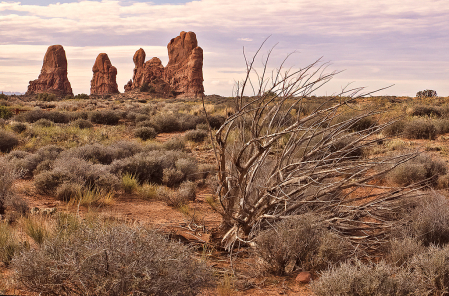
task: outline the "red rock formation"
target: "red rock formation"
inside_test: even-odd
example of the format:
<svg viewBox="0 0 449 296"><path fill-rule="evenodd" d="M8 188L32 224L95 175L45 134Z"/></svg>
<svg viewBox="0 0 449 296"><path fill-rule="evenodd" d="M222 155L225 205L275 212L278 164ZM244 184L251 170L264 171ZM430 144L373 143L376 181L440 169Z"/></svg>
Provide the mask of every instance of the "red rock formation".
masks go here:
<svg viewBox="0 0 449 296"><path fill-rule="evenodd" d="M191 32L181 32L179 36L171 40L167 46L169 57L169 61L165 70L165 79L173 90L176 95L192 96L196 96L204 93L202 69L203 63L203 51L201 47L198 47L198 44L195 33Z"/></svg>
<svg viewBox="0 0 449 296"><path fill-rule="evenodd" d="M100 53L97 57L94 65L92 69L93 73L93 77L91 81L91 94L96 95L110 94L115 93L119 93L118 88L116 81L117 70L111 63L106 53Z"/></svg>
<svg viewBox="0 0 449 296"><path fill-rule="evenodd" d="M125 92L140 87L146 83L153 84L158 81L163 81L165 85L160 89L169 89L176 95L193 97L204 94L202 69L203 63L203 50L198 45L195 33L191 32L181 32L179 36L171 40L167 46L169 58L168 65L164 68L159 58L153 58L149 61L145 62L145 51L141 48L135 53L133 59L135 65L133 79L125 85Z"/></svg>
<svg viewBox="0 0 449 296"><path fill-rule="evenodd" d="M61 45L53 45L48 48L44 58L42 69L38 79L29 82L28 89L26 93L27 95L39 93L52 93L60 96L69 95L73 95L71 86L67 76L67 61L65 51Z"/></svg>

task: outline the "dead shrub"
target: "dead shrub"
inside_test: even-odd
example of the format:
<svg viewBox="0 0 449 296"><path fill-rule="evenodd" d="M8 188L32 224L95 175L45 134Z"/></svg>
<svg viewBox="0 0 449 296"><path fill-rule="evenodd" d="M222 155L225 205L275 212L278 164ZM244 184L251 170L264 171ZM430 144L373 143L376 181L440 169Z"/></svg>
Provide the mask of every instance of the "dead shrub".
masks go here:
<svg viewBox="0 0 449 296"><path fill-rule="evenodd" d="M43 242L40 248L27 250L14 257L12 264L18 282L24 287L31 291L48 295L196 295L201 288L213 285L213 278L210 270L206 264L194 258L191 250L179 243L172 242L154 231L141 228L133 228L124 224L118 225L106 225L92 222L82 224L76 227L69 233L65 232L49 238Z"/></svg>

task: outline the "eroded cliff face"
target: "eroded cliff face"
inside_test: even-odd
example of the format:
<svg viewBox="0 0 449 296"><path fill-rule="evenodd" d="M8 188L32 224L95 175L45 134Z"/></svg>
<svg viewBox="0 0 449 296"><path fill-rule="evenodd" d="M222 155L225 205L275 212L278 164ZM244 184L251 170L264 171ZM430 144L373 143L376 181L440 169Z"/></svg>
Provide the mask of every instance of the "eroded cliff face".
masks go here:
<svg viewBox="0 0 449 296"><path fill-rule="evenodd" d="M29 82L28 89L26 93L27 95L41 93L52 93L58 95L58 96L73 95L71 86L67 76L67 61L64 48L60 45L53 45L48 48L44 58L42 69L38 79Z"/></svg>
<svg viewBox="0 0 449 296"><path fill-rule="evenodd" d="M105 53L100 53L97 57L94 65L92 69L93 73L93 77L91 81L91 88L90 90L91 94L96 95L110 94L119 93L118 86L116 81L117 71L116 67L112 66L112 64L107 54Z"/></svg>
<svg viewBox="0 0 449 296"><path fill-rule="evenodd" d="M181 32L179 37L173 38L167 46L169 58L168 65L164 67L160 59L155 57L145 63L146 52L141 48L134 54L133 60L135 65L133 77L125 86L125 92L142 86L145 84L153 85L160 89L167 91L176 96L191 97L196 97L204 93L202 68L203 66L203 50L198 45L195 33L191 32Z"/></svg>

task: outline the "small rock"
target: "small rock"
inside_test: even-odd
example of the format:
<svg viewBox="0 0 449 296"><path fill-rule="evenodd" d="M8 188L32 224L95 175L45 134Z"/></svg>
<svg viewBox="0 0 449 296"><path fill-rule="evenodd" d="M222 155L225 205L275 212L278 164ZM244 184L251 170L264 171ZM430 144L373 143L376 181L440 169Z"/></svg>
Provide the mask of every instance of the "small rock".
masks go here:
<svg viewBox="0 0 449 296"><path fill-rule="evenodd" d="M303 271L298 274L296 278L296 281L302 283L309 283L311 281L312 277L311 278L311 273L306 271Z"/></svg>

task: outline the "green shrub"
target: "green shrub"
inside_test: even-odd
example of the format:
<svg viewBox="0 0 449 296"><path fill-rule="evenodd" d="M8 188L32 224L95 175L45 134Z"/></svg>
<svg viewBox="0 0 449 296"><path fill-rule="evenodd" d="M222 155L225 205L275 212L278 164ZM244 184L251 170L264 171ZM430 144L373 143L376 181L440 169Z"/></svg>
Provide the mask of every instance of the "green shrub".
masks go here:
<svg viewBox="0 0 449 296"><path fill-rule="evenodd" d="M204 287L209 287L213 285L213 277L211 271L205 263L194 258L191 250L179 243L171 242L161 235L153 231L141 228L134 228L124 224L107 226L96 222L84 222L70 231L56 235L44 241L40 248L27 250L21 253L13 259L12 266L15 273L17 282L30 291L47 295L195 295Z"/></svg>
<svg viewBox="0 0 449 296"><path fill-rule="evenodd" d="M74 99L81 100L86 100L90 98L89 95L82 93L80 94L75 95Z"/></svg>
<svg viewBox="0 0 449 296"><path fill-rule="evenodd" d="M3 119L8 119L12 117L13 115L13 114L10 109L11 108L9 108L5 106L0 106L0 118Z"/></svg>
<svg viewBox="0 0 449 296"><path fill-rule="evenodd" d="M12 130L17 133L21 133L25 131L27 129L27 125L23 123L17 122L19 123L14 123L11 127Z"/></svg>
<svg viewBox="0 0 449 296"><path fill-rule="evenodd" d="M0 151L6 153L10 151L19 144L19 140L12 134L0 130Z"/></svg>
<svg viewBox="0 0 449 296"><path fill-rule="evenodd" d="M83 119L78 119L74 121L73 120L72 125L80 129L88 129L93 127L93 125L90 121Z"/></svg>
<svg viewBox="0 0 449 296"><path fill-rule="evenodd" d="M89 116L89 118L92 123L99 124L112 125L116 125L119 123L120 117L116 112L112 111L94 111L96 112L92 112Z"/></svg>
<svg viewBox="0 0 449 296"><path fill-rule="evenodd" d="M57 99L56 95L55 94L47 93L39 93L37 96L37 100L39 101L43 101L47 102L56 101Z"/></svg>
<svg viewBox="0 0 449 296"><path fill-rule="evenodd" d="M142 127L135 129L134 133L135 137L137 137L145 141L147 140L154 139L157 135L157 134L154 128L150 127Z"/></svg>
<svg viewBox="0 0 449 296"><path fill-rule="evenodd" d="M197 143L203 142L208 136L208 132L204 130L190 130L185 133L185 138L189 141L191 141Z"/></svg>
<svg viewBox="0 0 449 296"><path fill-rule="evenodd" d="M430 122L424 119L417 119L406 123L403 133L405 138L412 139L426 139L431 140L435 139L436 133L436 127Z"/></svg>

